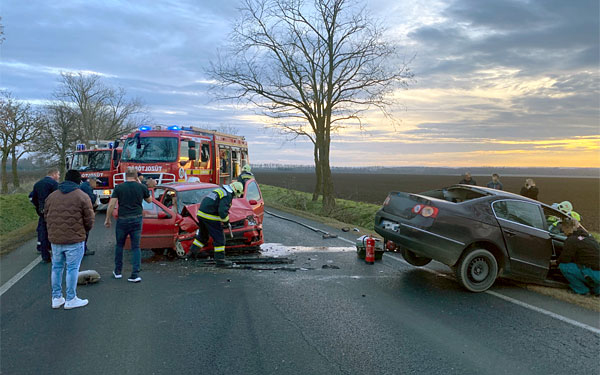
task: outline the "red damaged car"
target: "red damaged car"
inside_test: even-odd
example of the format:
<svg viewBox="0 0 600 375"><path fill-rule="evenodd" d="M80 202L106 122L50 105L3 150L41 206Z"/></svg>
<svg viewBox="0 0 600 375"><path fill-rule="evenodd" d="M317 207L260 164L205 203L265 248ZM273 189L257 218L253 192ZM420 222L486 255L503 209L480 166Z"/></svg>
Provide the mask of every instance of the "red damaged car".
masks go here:
<svg viewBox="0 0 600 375"><path fill-rule="evenodd" d="M178 257L185 257L192 243L198 228L196 214L202 199L218 186L210 183L190 182L160 184L153 189L153 199L151 203L143 202L143 226L140 245L141 249L151 249L155 251L162 251L166 249L173 249ZM264 215L264 203L261 192L256 181L253 179L246 182L244 196L233 200L229 215L233 238L228 227L224 226L226 241L226 251L234 249L255 250L263 243L262 223ZM204 251L212 250L212 238ZM129 238L125 246L129 248Z"/></svg>

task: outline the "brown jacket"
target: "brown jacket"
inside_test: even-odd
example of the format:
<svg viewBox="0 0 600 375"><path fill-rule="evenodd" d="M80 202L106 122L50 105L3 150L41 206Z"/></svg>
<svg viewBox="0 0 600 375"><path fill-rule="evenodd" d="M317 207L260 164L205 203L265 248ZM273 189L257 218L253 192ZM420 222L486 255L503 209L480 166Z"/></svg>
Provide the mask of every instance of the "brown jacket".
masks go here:
<svg viewBox="0 0 600 375"><path fill-rule="evenodd" d="M49 241L54 244L71 244L85 241L87 232L92 229L95 218L93 208L89 196L81 190L78 187L74 182L66 181L59 185L58 189L48 196L45 202L44 214L47 226Z"/></svg>

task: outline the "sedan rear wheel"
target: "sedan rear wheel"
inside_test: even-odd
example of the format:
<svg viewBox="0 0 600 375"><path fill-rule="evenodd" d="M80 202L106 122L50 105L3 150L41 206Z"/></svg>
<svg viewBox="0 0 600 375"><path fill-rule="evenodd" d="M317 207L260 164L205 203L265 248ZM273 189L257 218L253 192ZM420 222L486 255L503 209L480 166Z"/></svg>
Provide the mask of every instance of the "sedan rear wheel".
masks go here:
<svg viewBox="0 0 600 375"><path fill-rule="evenodd" d="M498 266L497 261L493 254L485 249L475 249L463 255L455 270L456 277L463 287L472 292L482 292L490 288L495 281L498 273Z"/></svg>
<svg viewBox="0 0 600 375"><path fill-rule="evenodd" d="M421 267L419 266L424 266L431 262L431 258L419 256L415 254L415 253L411 251L406 249L402 249L402 255L405 260L411 265Z"/></svg>

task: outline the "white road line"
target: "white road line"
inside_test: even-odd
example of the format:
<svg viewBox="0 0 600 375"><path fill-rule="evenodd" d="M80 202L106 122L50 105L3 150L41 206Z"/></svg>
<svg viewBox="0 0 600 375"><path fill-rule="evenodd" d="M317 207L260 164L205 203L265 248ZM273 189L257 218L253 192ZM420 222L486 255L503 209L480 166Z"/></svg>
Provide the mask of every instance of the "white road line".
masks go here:
<svg viewBox="0 0 600 375"><path fill-rule="evenodd" d="M488 291L483 292L506 301L528 309L551 317L564 322L584 329L597 334L600 335L600 329L580 322L550 311L521 301L494 291L486 290ZM449 275L443 274L431 269L421 267L420 269L437 275L446 278L450 279ZM384 255L388 258L393 259L399 262L410 266L410 264L403 260L387 254Z"/></svg>
<svg viewBox="0 0 600 375"><path fill-rule="evenodd" d="M39 263L41 262L41 258L42 257L38 256L33 261L4 284L0 287L0 296L4 294L7 291L22 278L30 271Z"/></svg>

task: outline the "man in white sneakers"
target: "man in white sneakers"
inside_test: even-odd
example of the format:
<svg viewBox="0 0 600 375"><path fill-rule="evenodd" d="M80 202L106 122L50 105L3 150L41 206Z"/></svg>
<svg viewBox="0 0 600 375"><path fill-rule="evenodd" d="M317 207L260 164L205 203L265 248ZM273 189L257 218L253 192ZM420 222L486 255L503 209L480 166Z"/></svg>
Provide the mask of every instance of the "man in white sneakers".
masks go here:
<svg viewBox="0 0 600 375"><path fill-rule="evenodd" d="M45 202L44 214L48 232L48 236L52 249L52 271L51 275L52 291L52 308L57 309L64 305L64 309L71 309L88 305L88 299L79 299L76 294L77 281L80 264L84 253L86 234L92 229L94 221L94 212L90 197L79 188L81 176L77 170L69 170L65 176L65 181L58 185L58 189L48 196ZM62 276L66 264L66 301L62 294Z"/></svg>

